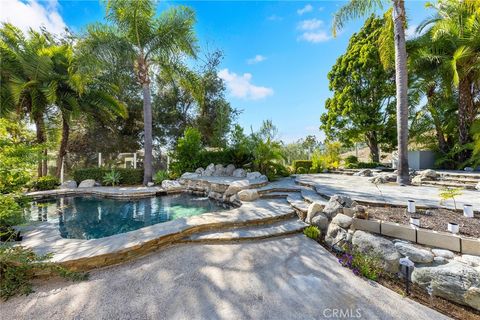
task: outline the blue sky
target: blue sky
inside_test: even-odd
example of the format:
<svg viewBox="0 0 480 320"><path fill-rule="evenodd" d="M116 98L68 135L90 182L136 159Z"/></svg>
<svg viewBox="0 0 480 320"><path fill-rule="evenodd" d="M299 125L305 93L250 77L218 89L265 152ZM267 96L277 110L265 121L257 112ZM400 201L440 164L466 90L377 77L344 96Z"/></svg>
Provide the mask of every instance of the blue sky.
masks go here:
<svg viewBox="0 0 480 320"><path fill-rule="evenodd" d="M264 119L271 119L279 129L280 139L290 142L310 134L323 137L318 128L320 124L319 118L324 109L324 102L331 94L328 89L327 74L336 60L345 50L350 36L362 26L363 20L352 21L336 38L332 37L330 30L332 16L345 1L165 1L160 3L159 10L178 4L190 6L196 11L197 17L196 31L202 49L221 49L225 56L219 74L225 80L228 90L227 97L233 106L243 111L237 121L249 131L250 125L256 130ZM30 26L37 28L42 24L55 33L66 26L76 32L81 32L86 24L103 20L105 8L97 1L41 1L27 2L19 0L1 0L0 21L8 20L24 28ZM431 14L424 6L424 1L407 1L406 2L410 33L418 23Z"/></svg>

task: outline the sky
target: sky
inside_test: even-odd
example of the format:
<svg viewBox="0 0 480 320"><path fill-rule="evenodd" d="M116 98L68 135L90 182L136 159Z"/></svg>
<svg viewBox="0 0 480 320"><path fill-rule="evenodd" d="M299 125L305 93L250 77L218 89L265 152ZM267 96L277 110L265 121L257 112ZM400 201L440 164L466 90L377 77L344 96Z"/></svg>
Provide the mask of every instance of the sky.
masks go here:
<svg viewBox="0 0 480 320"><path fill-rule="evenodd" d="M197 20L195 28L201 50L205 52L220 49L224 54L224 59L219 69L219 75L225 82L227 89L227 98L233 107L242 111L237 120L248 132L259 128L263 120L270 119L279 128L279 137L286 142L291 142L309 135L315 135L321 139L325 136L319 129L321 115L324 111L325 100L332 95L328 88L327 74L337 59L346 49L350 36L361 28L364 19L353 20L334 38L331 33L332 16L346 1L312 1L161 1L158 7L159 12L170 6L185 5L195 9ZM39 29L42 25L51 32L59 33L67 27L74 32L81 33L87 24L104 21L105 9L99 1L42 1L0 0L0 21L8 21L25 30L29 28ZM406 0L407 14L409 21L407 36L412 36L417 25L433 13L426 9L424 1Z"/></svg>

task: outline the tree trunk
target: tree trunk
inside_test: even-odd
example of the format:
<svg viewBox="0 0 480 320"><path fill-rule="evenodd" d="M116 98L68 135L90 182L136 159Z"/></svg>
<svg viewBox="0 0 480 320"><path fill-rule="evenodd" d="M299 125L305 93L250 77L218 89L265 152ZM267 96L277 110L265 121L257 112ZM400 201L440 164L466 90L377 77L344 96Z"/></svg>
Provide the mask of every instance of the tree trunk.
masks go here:
<svg viewBox="0 0 480 320"><path fill-rule="evenodd" d="M438 113L435 108L434 103L435 90L435 86L431 85L427 90L427 98L428 110L433 120L438 146L440 151L444 154L448 153L448 147L446 139L443 131L441 122L438 116Z"/></svg>
<svg viewBox="0 0 480 320"><path fill-rule="evenodd" d="M404 0L393 0L393 13L394 31L395 53L396 83L397 128L398 150L398 171L397 182L401 185L405 185L410 183L409 175L408 154L408 83L407 60L405 33L405 21L406 23Z"/></svg>
<svg viewBox="0 0 480 320"><path fill-rule="evenodd" d="M152 133L152 117L151 94L149 84L148 82L143 84L143 102L144 124L144 175L143 184L146 185L152 181L153 169L152 160L153 162L153 153L152 146L153 142Z"/></svg>
<svg viewBox="0 0 480 320"><path fill-rule="evenodd" d="M473 99L473 94L471 88L471 83L468 78L460 79L459 86L459 102L458 109L459 131L459 142L461 146L463 146L471 141L470 130L471 125L475 118L474 106ZM463 150L459 155L459 162L465 162L470 157L471 153L469 150Z"/></svg>
<svg viewBox="0 0 480 320"><path fill-rule="evenodd" d="M45 125L44 120L42 114L38 113L37 113L33 115L33 119L35 124L36 130L36 142L39 144L44 144L46 141ZM37 170L37 174L38 178L42 177L47 174L47 168L46 159L47 151L46 149L41 152L41 157L38 161Z"/></svg>
<svg viewBox="0 0 480 320"><path fill-rule="evenodd" d="M69 131L70 127L69 126L68 117L66 114L62 113L62 135L59 149L56 164L56 174L57 178L60 178L62 167L63 160L67 152L67 149L69 137Z"/></svg>
<svg viewBox="0 0 480 320"><path fill-rule="evenodd" d="M377 136L377 132L373 131L371 132L367 132L366 135L366 142L369 148L370 152L370 157L372 162L380 162L380 157L378 143Z"/></svg>

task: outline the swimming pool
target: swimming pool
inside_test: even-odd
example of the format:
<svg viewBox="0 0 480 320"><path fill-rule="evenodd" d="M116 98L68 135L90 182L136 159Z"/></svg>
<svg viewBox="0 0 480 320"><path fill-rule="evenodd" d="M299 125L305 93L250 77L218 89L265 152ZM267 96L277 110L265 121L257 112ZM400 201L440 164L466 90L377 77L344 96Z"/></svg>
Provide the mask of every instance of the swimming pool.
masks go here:
<svg viewBox="0 0 480 320"><path fill-rule="evenodd" d="M63 238L76 239L94 239L101 238L142 228L148 226L173 220L202 214L208 212L215 212L231 209L229 205L206 198L185 193L168 195L150 198L130 200L122 200L102 198L90 196L63 197L51 200L44 200L33 203L30 211L31 219L38 221L50 221L58 224L59 232Z"/></svg>

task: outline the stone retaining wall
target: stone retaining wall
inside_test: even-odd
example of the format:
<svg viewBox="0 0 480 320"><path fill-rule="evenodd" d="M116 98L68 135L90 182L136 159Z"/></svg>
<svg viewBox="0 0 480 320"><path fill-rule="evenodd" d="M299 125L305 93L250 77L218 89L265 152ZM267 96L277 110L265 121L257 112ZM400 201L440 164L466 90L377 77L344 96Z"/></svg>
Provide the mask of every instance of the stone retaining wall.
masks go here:
<svg viewBox="0 0 480 320"><path fill-rule="evenodd" d="M353 228L355 229L379 234L394 238L401 239L427 246L455 251L465 254L480 255L480 239L468 238L444 232L415 228L406 225L378 220L368 220L353 218Z"/></svg>

